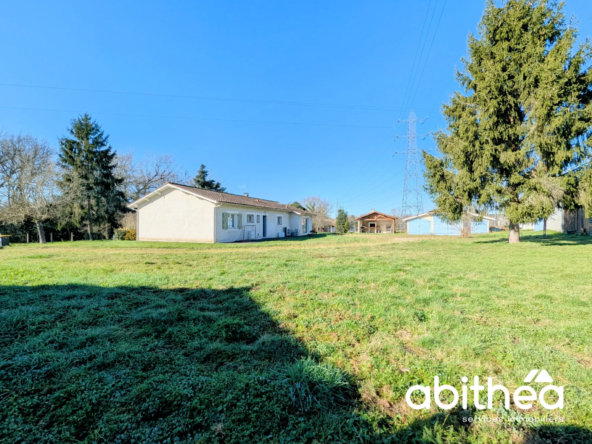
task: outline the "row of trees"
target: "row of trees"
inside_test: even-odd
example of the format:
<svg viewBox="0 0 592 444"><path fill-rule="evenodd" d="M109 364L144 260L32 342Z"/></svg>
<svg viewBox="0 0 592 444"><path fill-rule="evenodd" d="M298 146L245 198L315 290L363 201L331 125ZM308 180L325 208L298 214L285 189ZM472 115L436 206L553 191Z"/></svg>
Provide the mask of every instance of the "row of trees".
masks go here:
<svg viewBox="0 0 592 444"><path fill-rule="evenodd" d="M334 209L334 205L329 201L319 197L314 196L302 199L300 202L295 202L289 205L313 213L312 220L313 229L318 232L324 230L325 228L333 225L333 220L330 215ZM349 232L350 227L356 222L355 216L349 214L342 209L338 209L337 214L337 218L335 219L336 231L342 234Z"/></svg>
<svg viewBox="0 0 592 444"><path fill-rule="evenodd" d="M590 212L592 201L591 137L592 133L592 72L590 68L592 46L588 39L576 47L577 30L572 24L566 25L561 3L531 0L508 0L501 8L490 0L479 27L479 37L469 36L469 58L463 61L465 72L457 72L457 79L464 88L464 92L457 92L443 109L448 129L435 134L440 157L424 153L427 187L442 215L450 220L459 221L470 211L504 213L510 224L509 242L519 242L519 224L547 219L559 206L569 210L581 205Z"/></svg>
<svg viewBox="0 0 592 444"><path fill-rule="evenodd" d="M34 224L41 244L46 242L44 225L49 224L56 229L71 232L84 230L86 238L92 240L98 237L110 238L126 211L125 205L152 191L167 182L190 184L199 188L224 191L220 183L209 179L206 167L202 164L195 177L191 180L181 170L172 157L151 155L137 163L132 154L118 155L109 144L109 138L97 122L86 114L71 122L67 135L59 139L59 150L57 155L47 143L30 136L0 134L0 224L10 224L12 232Z"/></svg>

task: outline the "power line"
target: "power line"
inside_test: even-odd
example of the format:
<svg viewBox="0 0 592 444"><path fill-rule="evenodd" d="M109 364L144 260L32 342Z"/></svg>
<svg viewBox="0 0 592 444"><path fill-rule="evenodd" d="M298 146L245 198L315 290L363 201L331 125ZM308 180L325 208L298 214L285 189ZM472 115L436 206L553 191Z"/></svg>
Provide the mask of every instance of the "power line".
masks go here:
<svg viewBox="0 0 592 444"><path fill-rule="evenodd" d="M438 96L437 100L435 101L435 105L437 105L440 101L442 97L446 92L449 86L452 82L454 80L454 76L453 78L449 79L442 91Z"/></svg>
<svg viewBox="0 0 592 444"><path fill-rule="evenodd" d="M426 23L429 16L430 8L432 0L430 0L427 7L426 12L423 23L418 44L416 48L412 65L409 77L403 98L402 105L403 109L402 110L403 114L405 111L405 106L408 98L408 94L411 86L413 82L417 59L417 56L424 37L424 32ZM426 40L429 33L429 26L428 31L426 35ZM399 117L402 117L402 113Z"/></svg>
<svg viewBox="0 0 592 444"><path fill-rule="evenodd" d="M430 7L433 0L430 0L427 7L423 22L419 40L418 44L416 48L412 65L410 73L405 90L403 97L402 106L400 110L399 119L400 120L404 114L406 110L406 105L411 87L413 83L414 72L416 71L416 66L418 67L421 60L421 55L418 60L419 49L421 45L422 40L424 40L424 31L426 30L425 26L428 18L430 14ZM429 34L429 25L427 31L425 34L425 40Z"/></svg>
<svg viewBox="0 0 592 444"><path fill-rule="evenodd" d="M108 115L130 117L152 118L175 119L200 120L209 121L244 123L279 124L286 125L318 126L341 127L364 128L378 128L387 129L392 127L387 126L367 125L320 123L294 122L270 121L235 119L212 118L206 117L174 116L158 115L136 114L132 114L105 112L93 112L89 114ZM20 107L0 106L0 109L27 110L34 111L59 112L78 114L82 114L78 111L56 109L34 108Z"/></svg>
<svg viewBox="0 0 592 444"><path fill-rule="evenodd" d="M387 182L391 182L397 178L397 174L393 174L395 175L390 176L385 180L371 188L366 188L362 190L362 194L353 195L349 197L344 201L348 204L353 205L359 204L361 202L366 202L368 199L367 194L372 192L378 188L383 187ZM384 192L392 193L392 189L385 189L380 193L386 193ZM393 196L392 194L389 195Z"/></svg>
<svg viewBox="0 0 592 444"><path fill-rule="evenodd" d="M424 39L419 58L417 68L413 80L411 84L411 88L409 94L408 100L403 104L406 109L407 104L412 105L409 101L413 95L414 88L415 82L415 77L421 65L422 59L426 44L429 38L430 31L435 13L437 6L437 0L436 1L433 8L425 38Z"/></svg>
<svg viewBox="0 0 592 444"><path fill-rule="evenodd" d="M394 194L390 194L385 197L378 197L382 194L375 194L374 198L366 199L362 202L349 205L348 204L348 208L355 208L359 207L363 205L367 207L363 212L368 212L372 209L370 207L374 206L379 203L386 202L392 202L391 204L394 208L397 206L395 200L397 198L403 193L401 191Z"/></svg>
<svg viewBox="0 0 592 444"><path fill-rule="evenodd" d="M414 57L414 60L409 78L403 99L403 105L402 112L406 110L407 104L413 93L413 87L415 83L414 76L422 65L423 54L429 38L431 26L437 9L437 0L434 4L434 8L430 11L432 0L430 0L423 23L419 41ZM371 188L360 189L357 193L354 194L348 202L351 203L356 202L359 198L364 198L364 194L370 192L386 183L392 179L390 176L389 178L383 181ZM433 38L426 59L423 65L424 70L427 63L427 58L433 44ZM427 31L425 26L428 21L429 16L429 21ZM437 32L437 27L434 34Z"/></svg>
<svg viewBox="0 0 592 444"><path fill-rule="evenodd" d="M372 161L373 157L369 155L361 168L356 171L356 176L358 177L364 173L366 173ZM352 179L341 192L348 194L353 187L358 182ZM391 135L394 127L391 125L390 130L380 142L377 146L377 149L380 149L389 136Z"/></svg>
<svg viewBox="0 0 592 444"><path fill-rule="evenodd" d="M124 91L93 89L47 86L0 83L0 86L23 88L40 89L66 91L86 92L110 94L140 96L170 98L179 98L186 99L244 103L263 104L316 107L325 108L355 109L385 111L398 111L405 110L402 108L374 105L359 105L337 104L332 104L308 102L297 102L273 100L243 99L204 96L182 95L163 93L151 93ZM428 109L423 110L428 111Z"/></svg>
<svg viewBox="0 0 592 444"><path fill-rule="evenodd" d="M418 82L417 87L410 106L413 107L417 93L421 84L421 81L426 68L434 41L441 21L446 4L447 0L445 0L435 29L432 38L421 73Z"/></svg>
<svg viewBox="0 0 592 444"><path fill-rule="evenodd" d="M586 23L592 18L592 14L591 14L587 16L584 20L579 23L580 26L585 24Z"/></svg>
<svg viewBox="0 0 592 444"><path fill-rule="evenodd" d="M589 0L584 0L580 6L574 13L574 15L578 13L583 7L584 6L585 6L588 1Z"/></svg>

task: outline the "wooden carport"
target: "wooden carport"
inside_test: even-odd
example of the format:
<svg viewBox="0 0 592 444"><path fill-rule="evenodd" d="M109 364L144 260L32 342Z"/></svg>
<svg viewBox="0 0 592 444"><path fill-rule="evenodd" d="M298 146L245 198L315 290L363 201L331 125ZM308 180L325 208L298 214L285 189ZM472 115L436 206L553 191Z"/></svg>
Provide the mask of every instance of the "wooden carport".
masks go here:
<svg viewBox="0 0 592 444"><path fill-rule="evenodd" d="M375 211L373 211L357 218L358 223L357 232L374 233L394 233L396 230L396 217Z"/></svg>

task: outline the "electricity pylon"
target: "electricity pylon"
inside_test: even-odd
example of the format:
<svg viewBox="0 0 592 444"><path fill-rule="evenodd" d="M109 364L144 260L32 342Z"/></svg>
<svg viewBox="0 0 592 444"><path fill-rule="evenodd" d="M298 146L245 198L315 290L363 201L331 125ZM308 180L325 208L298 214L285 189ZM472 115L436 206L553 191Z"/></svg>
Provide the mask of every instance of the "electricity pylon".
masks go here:
<svg viewBox="0 0 592 444"><path fill-rule="evenodd" d="M409 216L423 213L422 182L420 178L421 170L421 164L419 158L417 147L416 118L415 114L412 109L407 120L408 126L406 160L406 166L404 184L402 207L402 216Z"/></svg>

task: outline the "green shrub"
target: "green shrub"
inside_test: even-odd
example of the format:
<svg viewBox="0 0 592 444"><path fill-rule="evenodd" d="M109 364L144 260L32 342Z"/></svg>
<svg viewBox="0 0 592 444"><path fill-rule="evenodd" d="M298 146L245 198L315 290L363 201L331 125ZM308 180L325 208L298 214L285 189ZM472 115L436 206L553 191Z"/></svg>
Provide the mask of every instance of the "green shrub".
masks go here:
<svg viewBox="0 0 592 444"><path fill-rule="evenodd" d="M113 240L136 240L136 230L132 229L116 229L113 236Z"/></svg>

